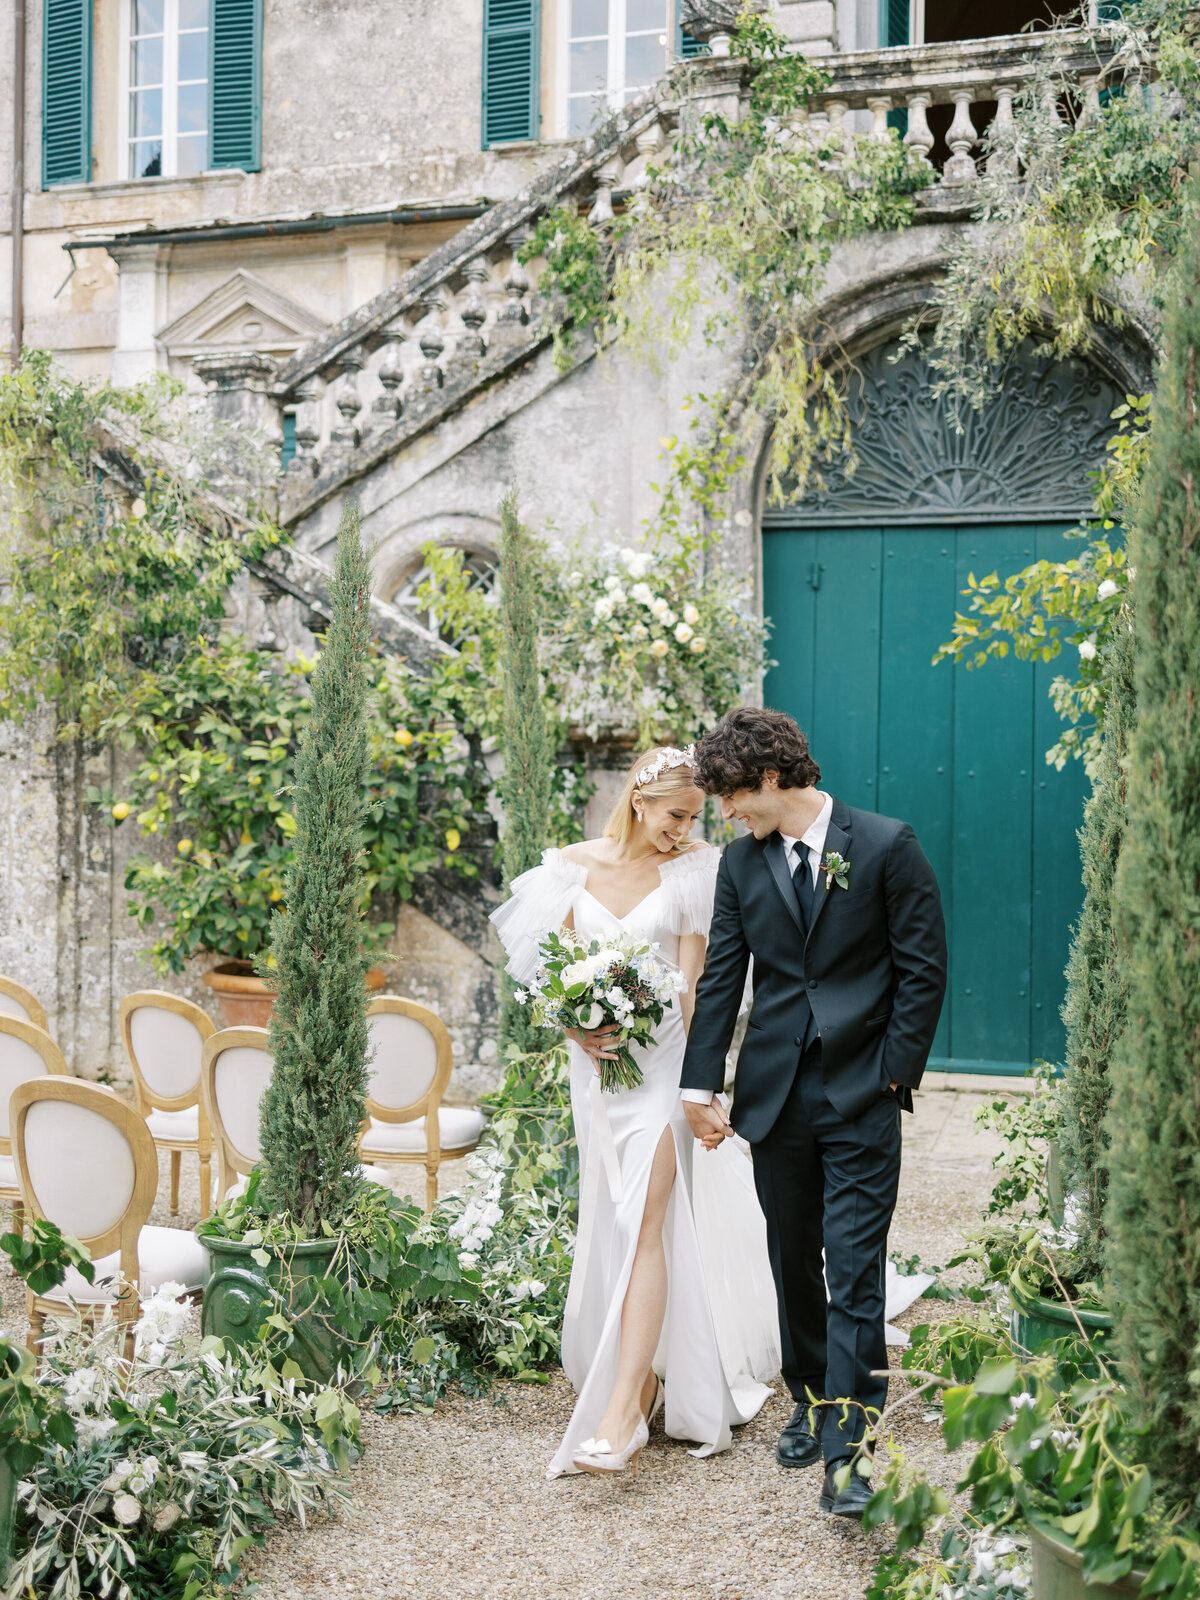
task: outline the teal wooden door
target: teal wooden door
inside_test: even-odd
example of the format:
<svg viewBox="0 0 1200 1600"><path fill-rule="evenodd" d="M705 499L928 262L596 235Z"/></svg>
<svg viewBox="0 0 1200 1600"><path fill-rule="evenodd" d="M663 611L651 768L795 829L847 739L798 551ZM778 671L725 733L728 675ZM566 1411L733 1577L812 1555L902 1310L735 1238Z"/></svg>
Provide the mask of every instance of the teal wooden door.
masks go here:
<svg viewBox="0 0 1200 1600"><path fill-rule="evenodd" d="M1082 898L1077 840L1087 782L1078 762L1058 773L1043 760L1058 725L1047 692L1059 665L994 659L975 671L930 659L947 634L969 572L1013 571L1040 557L1062 558L1062 524L1025 526L771 529L763 533L764 610L774 625L771 653L779 663L766 677L765 702L794 716L808 736L826 788L851 804L903 818L913 825L941 884L950 946L949 988L930 1064L975 1072L1022 1073L1035 1059L1061 1061L1064 1039L1059 1013L1070 934Z"/></svg>

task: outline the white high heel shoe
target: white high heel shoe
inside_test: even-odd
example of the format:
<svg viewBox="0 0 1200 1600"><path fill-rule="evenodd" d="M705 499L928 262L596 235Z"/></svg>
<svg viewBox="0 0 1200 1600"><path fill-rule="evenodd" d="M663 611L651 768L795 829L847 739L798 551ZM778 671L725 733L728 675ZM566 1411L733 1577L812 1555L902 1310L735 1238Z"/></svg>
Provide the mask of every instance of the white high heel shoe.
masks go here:
<svg viewBox="0 0 1200 1600"><path fill-rule="evenodd" d="M632 1474L636 1476L638 1457L650 1438L646 1419L640 1419L633 1434L623 1451L613 1451L607 1439L589 1439L583 1442L573 1459L573 1464L577 1470L595 1474L610 1474L620 1472L629 1467Z"/></svg>

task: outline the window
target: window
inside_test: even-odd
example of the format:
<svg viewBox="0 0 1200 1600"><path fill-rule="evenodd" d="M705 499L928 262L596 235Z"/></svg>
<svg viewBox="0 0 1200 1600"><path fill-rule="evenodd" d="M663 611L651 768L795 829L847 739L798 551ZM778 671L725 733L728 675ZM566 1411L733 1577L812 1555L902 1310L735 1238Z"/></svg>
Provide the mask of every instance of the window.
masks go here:
<svg viewBox="0 0 1200 1600"><path fill-rule="evenodd" d="M210 0L130 0L128 135L130 177L185 176L200 173L209 165L209 120Z"/></svg>
<svg viewBox="0 0 1200 1600"><path fill-rule="evenodd" d="M568 138L585 134L599 118L647 90L664 74L671 60L669 0L563 0L566 13L566 111L563 128Z"/></svg>

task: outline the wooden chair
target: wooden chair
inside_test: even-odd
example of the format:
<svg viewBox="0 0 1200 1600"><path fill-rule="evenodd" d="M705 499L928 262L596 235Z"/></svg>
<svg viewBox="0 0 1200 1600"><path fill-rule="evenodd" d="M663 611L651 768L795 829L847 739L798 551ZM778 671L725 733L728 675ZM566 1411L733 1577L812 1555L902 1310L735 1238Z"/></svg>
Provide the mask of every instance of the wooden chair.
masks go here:
<svg viewBox="0 0 1200 1600"><path fill-rule="evenodd" d="M0 975L0 1016L12 1016L32 1024L45 1032L49 1031L46 1011L32 991L10 978Z"/></svg>
<svg viewBox="0 0 1200 1600"><path fill-rule="evenodd" d="M0 1014L0 1199L11 1204L13 1231L22 1235L24 1228L24 1207L10 1133L10 1097L19 1084L50 1074L67 1076L68 1068L61 1051L53 1039L42 1028L8 1014Z"/></svg>
<svg viewBox="0 0 1200 1600"><path fill-rule="evenodd" d="M438 1169L442 1161L460 1158L476 1147L487 1120L475 1108L447 1107L440 1104L451 1079L452 1048L448 1030L434 1011L418 1002L396 997L378 997L370 1005L367 1019L376 1053L371 1064L367 1104L368 1120L360 1140L360 1151L372 1164L419 1163L426 1168L426 1210L431 1210L438 1197Z"/></svg>
<svg viewBox="0 0 1200 1600"><path fill-rule="evenodd" d="M170 1151L170 1215L178 1215L181 1157L186 1150L198 1154L201 1218L211 1211L211 1132L200 1094L201 1062L204 1042L217 1031L214 1023L198 1005L164 991L140 991L122 999L118 1015L123 1044L133 1075L138 1106L158 1149Z"/></svg>
<svg viewBox="0 0 1200 1600"><path fill-rule="evenodd" d="M27 1290L30 1350L36 1350L48 1314L62 1313L73 1300L82 1314L97 1319L113 1305L119 1321L127 1325L126 1353L132 1349L132 1328L140 1310L140 1297L170 1280L199 1291L205 1279L207 1255L191 1230L146 1226L157 1188L157 1153L152 1136L139 1113L106 1088L71 1077L54 1075L31 1079L15 1088L10 1103L11 1130L22 1192L32 1220L44 1218L77 1237L95 1265L95 1283L90 1285L72 1268L63 1284L41 1296Z"/></svg>
<svg viewBox="0 0 1200 1600"><path fill-rule="evenodd" d="M248 1175L260 1159L259 1134L259 1105L273 1071L273 1059L267 1048L268 1029L246 1026L217 1031L204 1041L201 1070L201 1099L213 1137L218 1161L218 1200L226 1199L241 1177Z"/></svg>

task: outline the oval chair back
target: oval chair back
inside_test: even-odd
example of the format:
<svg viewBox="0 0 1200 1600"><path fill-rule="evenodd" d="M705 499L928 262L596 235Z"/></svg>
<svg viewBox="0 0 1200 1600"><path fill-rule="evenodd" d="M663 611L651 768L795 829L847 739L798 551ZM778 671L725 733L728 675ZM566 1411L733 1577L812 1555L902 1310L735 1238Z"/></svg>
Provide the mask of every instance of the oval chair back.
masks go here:
<svg viewBox="0 0 1200 1600"><path fill-rule="evenodd" d="M202 1053L201 1095L218 1154L218 1196L223 1200L240 1175L247 1175L259 1161L259 1106L273 1071L273 1058L267 1048L268 1029L257 1027L235 1027L213 1033L205 1042Z"/></svg>
<svg viewBox="0 0 1200 1600"><path fill-rule="evenodd" d="M59 1046L42 1028L11 1015L0 1015L0 1200L8 1200L12 1207L13 1230L20 1235L24 1227L24 1210L18 1173L12 1150L10 1118L10 1098L18 1085L49 1075L68 1076L68 1068Z"/></svg>
<svg viewBox="0 0 1200 1600"><path fill-rule="evenodd" d="M53 1075L32 1079L16 1087L10 1101L11 1134L23 1193L33 1221L43 1217L64 1232L74 1234L93 1260L119 1250L121 1278L134 1285L139 1279L138 1238L153 1206L157 1182L157 1160L154 1142L141 1115L110 1091L77 1078ZM64 1304L28 1293L32 1349L47 1309L62 1311ZM132 1324L139 1310L137 1295L123 1294L117 1301L117 1320Z"/></svg>
<svg viewBox="0 0 1200 1600"><path fill-rule="evenodd" d="M10 978L0 975L0 1016L11 1016L30 1023L44 1031L49 1032L46 1011L32 991Z"/></svg>
<svg viewBox="0 0 1200 1600"><path fill-rule="evenodd" d="M146 1119L156 1145L171 1152L171 1215L178 1215L181 1151L196 1150L199 1162L200 1214L207 1217L211 1204L211 1135L200 1093L201 1066L204 1042L217 1031L214 1022L197 1004L165 991L140 991L123 998L119 1010L119 1029L134 1080L138 1109Z"/></svg>
<svg viewBox="0 0 1200 1600"><path fill-rule="evenodd" d="M450 1035L437 1013L416 1001L382 995L369 1004L367 1020L374 1055L369 1065L368 1119L359 1143L363 1158L373 1163L410 1162L426 1166L426 1209L432 1209L437 1198L438 1168L445 1155L457 1157L476 1146L485 1118L478 1111L440 1105L450 1081L453 1061ZM420 1120L422 1126L403 1133L395 1126Z"/></svg>

